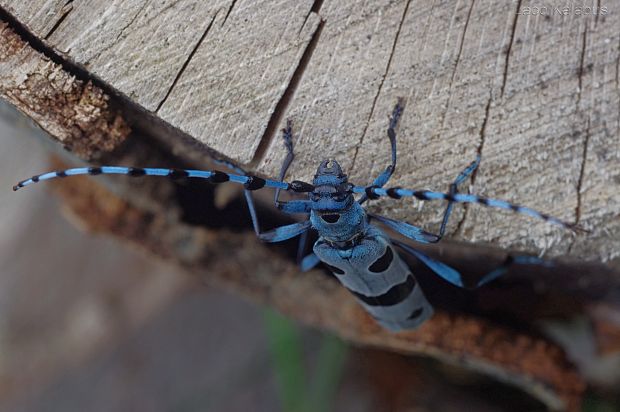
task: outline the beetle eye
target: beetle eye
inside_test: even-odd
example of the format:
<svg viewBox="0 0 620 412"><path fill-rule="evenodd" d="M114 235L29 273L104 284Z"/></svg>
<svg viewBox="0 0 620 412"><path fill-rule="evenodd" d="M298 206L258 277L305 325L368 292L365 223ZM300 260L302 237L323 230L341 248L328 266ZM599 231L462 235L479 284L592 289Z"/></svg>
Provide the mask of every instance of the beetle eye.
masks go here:
<svg viewBox="0 0 620 412"><path fill-rule="evenodd" d="M342 201L343 201L347 198L348 194L343 192L340 192L335 194L331 197L335 200L339 202Z"/></svg>

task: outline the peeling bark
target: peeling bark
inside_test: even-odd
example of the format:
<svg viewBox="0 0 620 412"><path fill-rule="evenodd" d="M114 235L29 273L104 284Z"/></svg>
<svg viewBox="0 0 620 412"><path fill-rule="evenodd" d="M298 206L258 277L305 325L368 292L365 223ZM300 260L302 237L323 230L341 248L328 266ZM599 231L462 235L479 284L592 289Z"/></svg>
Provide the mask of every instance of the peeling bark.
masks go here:
<svg viewBox="0 0 620 412"><path fill-rule="evenodd" d="M0 95L35 121L39 126L61 142L67 149L84 158L93 158L99 154L112 151L122 143L131 130L118 110L110 105L110 97L102 90L91 83L79 80L43 55L31 49L28 44L4 23L0 22Z"/></svg>

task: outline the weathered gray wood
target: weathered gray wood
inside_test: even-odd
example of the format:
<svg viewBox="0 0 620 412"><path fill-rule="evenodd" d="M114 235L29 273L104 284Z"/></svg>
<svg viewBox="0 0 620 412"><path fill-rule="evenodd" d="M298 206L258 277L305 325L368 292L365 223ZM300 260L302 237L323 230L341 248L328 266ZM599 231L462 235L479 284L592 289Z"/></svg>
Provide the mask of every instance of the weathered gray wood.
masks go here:
<svg viewBox="0 0 620 412"><path fill-rule="evenodd" d="M585 118L585 134L582 138L582 149L581 173L578 183L579 197L576 209L580 221L597 229L591 239L581 238L572 244L571 254L594 256L590 250L595 247L601 256L620 262L620 92L620 15L620 7L617 1L613 3L613 12L603 18L590 20L583 38L582 61L579 72L579 80L580 92L578 96L579 108Z"/></svg>
<svg viewBox="0 0 620 412"><path fill-rule="evenodd" d="M116 89L148 110L155 111L163 101L183 66L199 43L203 34L209 30L217 14L224 15L232 0L213 2L190 1L168 2L151 2L147 0L134 0L127 2L103 2L95 0L74 2L47 2L43 4L23 2L9 2L8 7L27 26L68 58L87 68L92 74L113 85Z"/></svg>
<svg viewBox="0 0 620 412"><path fill-rule="evenodd" d="M302 128L297 149L302 155L290 177L310 179L315 163L304 152L339 155L357 181L370 182L389 162L389 153L385 132L388 114L397 96L406 96L408 105L399 130L399 165L392 184L445 190L458 173L480 152L483 162L475 177L474 192L532 206L570 221L576 221L577 203L581 205L580 223L593 231L592 235L575 237L563 230L508 213L470 206L466 220L457 210L454 221L455 239L481 241L537 252L545 251L553 255L570 254L613 260L620 251L618 186L617 177L620 172L619 149L617 68L618 60L618 13L599 18L598 22L591 16L552 16L548 21L542 17L518 16L516 4L510 9L483 2L433 6L426 2L411 2L371 118L349 103L331 111L305 110L298 121L305 125L308 118L315 125L310 131ZM588 202L588 210L596 211L584 220L583 208L586 203L578 194L589 113L594 103L599 121L605 120L606 130L600 130L598 141L605 140L605 148L599 146L599 163L595 173L584 174L581 187L597 187L597 194ZM385 200L374 207L378 210L431 227L437 227L442 209L441 205L429 204L414 212L410 202L396 202ZM598 103L579 97L596 93L594 85L579 81L584 51L592 64L584 62L584 75L592 71L606 74L607 91ZM317 85L311 75L315 69L312 60L299 90ZM297 102L304 108L306 92L293 101L290 113L294 115ZM369 126L364 133L354 126L338 127L348 121ZM597 37L582 48L586 28ZM349 83L345 86L360 91L368 82ZM273 141L273 153L282 153L281 143ZM321 96L326 88L319 84L312 96ZM368 71L371 66L360 60L358 65ZM266 155L267 162L283 155ZM339 44L323 34L327 43ZM345 114L334 122L335 112ZM268 171L272 175L276 168L274 164ZM387 41L383 45L388 51L391 44ZM595 130L590 126L590 141Z"/></svg>
<svg viewBox="0 0 620 412"><path fill-rule="evenodd" d="M318 25L319 19L310 11L312 1L267 4L251 1L237 1L203 2L199 1L153 2L138 0L116 4L93 0L70 3L60 18L54 21L54 31L39 22L37 7L45 7L47 16L58 12L58 5L28 5L24 2L8 2L15 15L52 46L147 110L159 113L160 117L212 148L235 160L246 163L252 160L268 124L269 116L284 92L302 55Z"/></svg>
<svg viewBox="0 0 620 412"><path fill-rule="evenodd" d="M241 163L248 163L253 159L267 130L270 118L290 82L301 59L318 27L319 20L316 14L310 12L311 1L300 1L258 2L248 0L236 2L225 24L217 22L215 31L207 37L203 47L198 50L159 111L160 117L216 150Z"/></svg>
<svg viewBox="0 0 620 412"><path fill-rule="evenodd" d="M354 0L324 3L319 13L326 23L321 32L319 40L286 113L294 121L294 138L296 157L288 177L311 181L319 161L326 157L335 157L353 178L361 176L361 172L352 169L356 151L368 125L375 98L382 84L407 2L379 1L362 3ZM277 175L286 154L279 132L273 137L258 169L270 175ZM389 144L385 138L373 153L383 156L385 163L378 156L377 160L384 168L389 160ZM382 119L386 120L391 108L383 113ZM380 137L386 137L383 130Z"/></svg>
<svg viewBox="0 0 620 412"><path fill-rule="evenodd" d="M34 32L45 39L62 18L73 9L73 2L64 0L35 0L26 2L16 1L6 2L2 4L3 8L17 18Z"/></svg>
<svg viewBox="0 0 620 412"><path fill-rule="evenodd" d="M620 4L611 1L604 15L578 14L575 7L594 4L576 2L569 11L551 9L546 17L526 14L531 2L468 1L464 2L387 1L263 2L242 1L157 3L134 1L121 4L96 2L53 2L1 0L1 6L65 56L168 124L225 156L268 175L276 174L283 151L278 131L288 116L295 122L297 158L289 177L310 179L319 159L333 155L343 162L354 182L367 183L390 161L385 132L387 117L397 97L405 97L407 105L398 134L399 164L392 185L445 190L456 174L480 152L483 161L470 189L474 192L527 205L592 229L592 234L577 237L563 230L519 216L477 207L457 208L451 227L452 239L490 244L554 256L566 255L597 260L616 260L620 251L620 96L618 79ZM430 228L437 227L443 205L427 203L420 208L408 201L380 201L371 208Z"/></svg>

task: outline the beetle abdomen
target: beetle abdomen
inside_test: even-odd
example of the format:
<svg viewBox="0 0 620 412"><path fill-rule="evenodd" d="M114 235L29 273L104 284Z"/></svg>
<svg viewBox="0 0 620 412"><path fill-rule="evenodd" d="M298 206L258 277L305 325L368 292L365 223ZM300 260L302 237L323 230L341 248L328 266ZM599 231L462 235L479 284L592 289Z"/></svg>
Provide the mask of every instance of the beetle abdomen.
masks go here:
<svg viewBox="0 0 620 412"><path fill-rule="evenodd" d="M411 271L394 248L386 234L374 226L369 226L363 238L353 247L346 249L338 249L332 246L322 237L314 244L314 253L329 267L340 282L353 293L367 311L384 327L392 331L415 328L432 316L433 311Z"/></svg>

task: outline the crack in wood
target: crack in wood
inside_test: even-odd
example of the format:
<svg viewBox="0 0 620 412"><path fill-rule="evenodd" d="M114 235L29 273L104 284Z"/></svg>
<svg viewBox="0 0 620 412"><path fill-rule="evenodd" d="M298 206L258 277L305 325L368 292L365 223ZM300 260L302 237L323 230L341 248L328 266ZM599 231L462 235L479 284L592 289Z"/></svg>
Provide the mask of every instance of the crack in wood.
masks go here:
<svg viewBox="0 0 620 412"><path fill-rule="evenodd" d="M577 108L577 112L581 106L582 90L583 86L582 82L585 71L584 67L586 51L587 39L587 35L588 27L586 21L582 37L582 43L580 59L580 65L578 71L578 91Z"/></svg>
<svg viewBox="0 0 620 412"><path fill-rule="evenodd" d="M520 13L522 0L518 0L512 27L510 41L506 53L501 90L500 97L504 97L505 85L506 87L508 73L510 58L511 51L515 36L518 19L519 13Z"/></svg>
<svg viewBox="0 0 620 412"><path fill-rule="evenodd" d="M576 220L575 222L576 224L580 223L582 202L581 196L581 192L583 184L586 166L590 136L591 134L591 123L590 118L588 118L586 130L586 135L584 139L582 153L582 158L577 186L577 203L575 211Z"/></svg>
<svg viewBox="0 0 620 412"><path fill-rule="evenodd" d="M452 86L455 76L461 57L464 44L465 37L467 32L468 26L474 6L476 0L472 0L467 16L464 26L463 32L461 37L458 51L454 68L449 85L449 89L451 90Z"/></svg>
<svg viewBox="0 0 620 412"><path fill-rule="evenodd" d="M59 54L55 49L49 46L32 32L14 16L7 10L0 6L0 21L6 22L10 28L34 50L40 53L54 63L62 67L62 69L72 74L76 79L84 81L90 81L99 88L103 89L106 93L111 94L111 88L100 80L92 75L82 67L63 58Z"/></svg>
<svg viewBox="0 0 620 412"><path fill-rule="evenodd" d="M619 37L618 48L617 52L618 56L616 61L615 74L615 83L616 89L618 96L618 113L620 113L620 39ZM620 138L620 116L618 116L617 119L617 129L618 135Z"/></svg>
<svg viewBox="0 0 620 412"><path fill-rule="evenodd" d="M468 12L461 37L456 59L454 69L452 73L449 85L449 89L451 90L452 86L458 67L462 53L465 38L467 31L468 26L474 6L476 0L472 0L471 5Z"/></svg>
<svg viewBox="0 0 620 412"><path fill-rule="evenodd" d="M62 10L63 9L67 8L67 10L63 12L63 13L59 19L54 25L51 29L44 37L45 40L49 39L53 33L57 30L67 17L73 9L72 2L73 4L73 0L68 0L63 6Z"/></svg>
<svg viewBox="0 0 620 412"><path fill-rule="evenodd" d="M167 100L184 72L197 51L205 39L218 15L219 9L215 14L205 30L197 42L188 56L184 63L179 70L167 92L164 97L160 102L155 110L155 114L160 110L163 105Z"/></svg>
<svg viewBox="0 0 620 412"><path fill-rule="evenodd" d="M576 189L575 221L575 224L579 224L581 218L582 208L582 199L581 192L583 184L585 172L590 134L590 126L591 120L588 114L586 133L582 146L582 156ZM576 113L580 112L583 90L583 76L585 72L584 68L587 44L587 36L588 26L586 21L582 37L582 43L580 59L580 65L578 71L578 93L576 107ZM573 237L567 250L570 254L574 246L577 241L577 237Z"/></svg>
<svg viewBox="0 0 620 412"><path fill-rule="evenodd" d="M575 220L575 224L578 225L580 223L582 211L582 198L581 193L583 185L586 167L589 143L591 132L591 121L589 117L588 117L586 129L586 133L583 144L582 151L582 156L579 175L576 188L576 195ZM573 238L568 248L567 253L571 254L573 248L577 241L577 237L573 237Z"/></svg>
<svg viewBox="0 0 620 412"><path fill-rule="evenodd" d="M135 22L138 17L144 10L150 2L150 0L146 0L141 7L137 12L131 19L128 24L125 25L119 32L114 41L107 45L99 51L89 60L92 61L98 58L104 53L116 45L123 36L126 30Z"/></svg>
<svg viewBox="0 0 620 412"><path fill-rule="evenodd" d="M618 57L616 61L615 74L615 79L616 89L618 92L619 98L620 96L620 40L619 38L618 47Z"/></svg>
<svg viewBox="0 0 620 412"><path fill-rule="evenodd" d="M489 91L489 98L486 105L485 110L485 114L481 126L480 130L479 135L480 142L477 148L477 155L482 159L482 153L484 146L486 135L486 129L489 117L490 117L490 109L492 101L492 88ZM470 204L465 204L464 209L463 216L458 223L456 228L453 234L462 233L463 227L469 212ZM471 186L475 185L476 178L478 174L479 168L478 166L472 173L470 181Z"/></svg>
<svg viewBox="0 0 620 412"><path fill-rule="evenodd" d="M448 101L446 105L446 109L443 111L441 119L441 127L438 133L441 133L445 126L445 120L449 109L453 94L451 93L454 79L457 71L461 56L463 48L465 37L473 8L476 0L472 0L471 5L468 12L461 37L454 68L452 72L448 88Z"/></svg>
<svg viewBox="0 0 620 412"><path fill-rule="evenodd" d="M358 144L355 149L351 165L351 170L355 170L355 166L360 147L362 146L373 115L375 110L376 104L381 93L383 85L388 74L395 52L398 41L411 1L412 0L408 0L405 6L392 46L389 58L387 63L386 68L372 103L371 109Z"/></svg>
<svg viewBox="0 0 620 412"><path fill-rule="evenodd" d="M299 35L305 26L311 14L314 13L318 15L323 3L323 0L314 0L313 4L310 9L306 15L302 24L299 29L298 34Z"/></svg>
<svg viewBox="0 0 620 412"><path fill-rule="evenodd" d="M220 27L223 27L225 24L228 18L231 13L237 2L237 0L233 0L230 6L227 11L226 15L225 15L221 25Z"/></svg>
<svg viewBox="0 0 620 412"><path fill-rule="evenodd" d="M150 2L149 0L146 0L138 11L132 18L127 25L126 25L120 30L119 34L116 38L114 44L116 44L121 37L122 37L124 33L130 26L134 24L134 23L142 12L143 12Z"/></svg>
<svg viewBox="0 0 620 412"><path fill-rule="evenodd" d="M303 53L301 58L284 92L276 104L274 110L269 119L264 132L259 141L258 146L250 163L251 167L259 163L265 155L271 142L276 134L276 130L282 119L297 89L317 45L324 26L325 21L321 19L306 48Z"/></svg>

